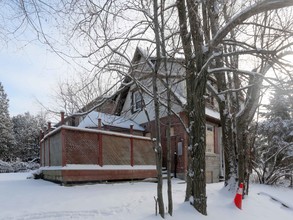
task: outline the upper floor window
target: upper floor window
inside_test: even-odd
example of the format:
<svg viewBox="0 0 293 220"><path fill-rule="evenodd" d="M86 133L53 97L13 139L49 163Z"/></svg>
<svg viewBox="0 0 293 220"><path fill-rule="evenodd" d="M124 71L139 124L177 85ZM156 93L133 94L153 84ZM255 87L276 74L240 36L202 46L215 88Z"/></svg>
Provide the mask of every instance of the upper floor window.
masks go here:
<svg viewBox="0 0 293 220"><path fill-rule="evenodd" d="M206 90L206 101L207 107L214 108L215 108L215 99L213 94L207 89ZM214 87L216 86L214 82L215 81L209 80L208 79L208 83L212 86Z"/></svg>
<svg viewBox="0 0 293 220"><path fill-rule="evenodd" d="M170 137L175 136L174 128L172 125L170 128ZM166 138L167 136L167 127L165 132L166 134Z"/></svg>
<svg viewBox="0 0 293 220"><path fill-rule="evenodd" d="M138 92L140 91L134 91L132 94L133 108L133 112L134 112L138 111L142 109L142 97L140 93Z"/></svg>

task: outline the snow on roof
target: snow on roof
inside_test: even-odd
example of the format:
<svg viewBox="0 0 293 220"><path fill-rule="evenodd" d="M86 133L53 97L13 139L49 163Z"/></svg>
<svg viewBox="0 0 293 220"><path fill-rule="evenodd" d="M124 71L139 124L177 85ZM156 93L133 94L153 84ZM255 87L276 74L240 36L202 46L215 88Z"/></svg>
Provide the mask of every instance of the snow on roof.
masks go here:
<svg viewBox="0 0 293 220"><path fill-rule="evenodd" d="M173 92L176 97L180 100L183 105L186 105L187 103L186 96L185 98L182 92L175 91L177 90L175 89L173 89L172 87L170 88L174 90Z"/></svg>
<svg viewBox="0 0 293 220"><path fill-rule="evenodd" d="M206 116L209 116L216 119L220 120L220 116L219 112L213 110L208 108L205 108L205 112Z"/></svg>
<svg viewBox="0 0 293 220"><path fill-rule="evenodd" d="M140 131L144 131L145 129L141 126L135 122L130 119L127 119L123 117L119 116L112 115L99 112L95 111L92 111L82 120L78 126L79 128L83 128L98 127L98 120L100 117L102 125L114 126L115 127L130 129L130 125L133 125L133 129L136 130Z"/></svg>

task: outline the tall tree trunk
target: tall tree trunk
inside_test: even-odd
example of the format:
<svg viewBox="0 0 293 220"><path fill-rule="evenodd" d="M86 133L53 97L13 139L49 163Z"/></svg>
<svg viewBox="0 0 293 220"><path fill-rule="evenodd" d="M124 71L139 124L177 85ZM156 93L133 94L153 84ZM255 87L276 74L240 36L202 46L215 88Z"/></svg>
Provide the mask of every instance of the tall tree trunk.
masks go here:
<svg viewBox="0 0 293 220"><path fill-rule="evenodd" d="M228 109L228 105L226 101L227 99L227 95L225 95L225 100L218 98L219 110L221 123L222 135L222 144L224 153L225 175L225 186L227 186L229 190L233 190L235 188L237 171L236 156L236 155L233 143L232 119ZM225 77L225 73L220 73L222 74L216 74L215 77L216 77L218 90L219 92L226 91L227 89Z"/></svg>
<svg viewBox="0 0 293 220"><path fill-rule="evenodd" d="M171 173L171 156L172 158L171 149L171 137L170 133L171 123L171 100L170 89L172 88L168 88L167 95L167 109L168 113L167 132L167 172L167 182L168 206L168 212L172 217L173 211L173 207L172 192ZM168 78L167 81L167 85L169 85L168 82Z"/></svg>
<svg viewBox="0 0 293 220"><path fill-rule="evenodd" d="M244 108L236 115L236 131L238 154L238 175L239 183L245 183L248 170L248 164L249 156L248 148L249 144L247 138L249 125L253 118L259 103L260 94L262 82L263 78L258 76L251 76L249 81L249 85L254 85L248 89L247 93L247 97ZM263 69L262 73L268 70ZM244 189L245 191L245 184Z"/></svg>
<svg viewBox="0 0 293 220"><path fill-rule="evenodd" d="M156 137L156 141L155 150L156 154L157 174L158 181L157 186L157 197L159 208L159 214L160 214L163 219L164 217L164 205L162 191L163 184L162 173L162 151L161 140L160 123L160 119L159 114L160 114L158 97L157 96L158 89L157 88L157 79L156 74L154 74L153 81L154 102L155 108L155 123Z"/></svg>
<svg viewBox="0 0 293 220"><path fill-rule="evenodd" d="M165 41L164 25L165 21L164 17L165 5L165 0L161 0L161 5L160 16L161 20L160 33L162 41L161 43L162 53L163 59L162 57L163 68L166 75L167 97L167 114L168 118L167 125L167 148L166 146L167 154L167 184L168 206L168 212L171 217L173 214L173 205L172 192L171 171L171 156L172 158L171 149L171 138L170 134L171 124L171 115L172 111L171 100L171 93L172 85L170 81L169 74L171 75L172 69L173 68L169 69L170 73L168 73L167 62L167 57Z"/></svg>
<svg viewBox="0 0 293 220"><path fill-rule="evenodd" d="M185 61L187 65L186 76L187 100L187 111L189 122L189 135L190 143L189 141L188 172L187 178L186 201L192 196L194 208L204 215L207 215L206 181L205 170L205 160L206 138L205 104L205 100L204 96L206 91L207 73L206 71L200 74L199 74L205 61L205 57L203 53L203 39L200 20L198 4L191 0L187 0L187 12L189 17L190 29L190 35L188 34L186 13L184 0L177 2L180 26L180 35L182 39L185 57ZM194 54L191 52L193 47Z"/></svg>
<svg viewBox="0 0 293 220"><path fill-rule="evenodd" d="M196 71L192 74L195 76L194 80L189 80L188 83L192 89L192 94L189 95L193 101L191 103L195 106L190 106L189 110L190 124L190 132L192 147L191 155L192 165L193 170L194 174L192 178L192 185L193 205L198 211L204 215L207 215L206 181L205 168L206 164L205 162L206 140L206 130L205 107L205 100L204 96L206 92L207 75L206 71L201 72L203 65L205 62L205 56L203 50L204 46L204 42L201 24L201 20L199 12L199 5L195 2L191 0L187 0L189 20L191 33L195 56Z"/></svg>
<svg viewBox="0 0 293 220"><path fill-rule="evenodd" d="M157 171L158 175L157 192L157 197L159 208L159 213L163 219L165 217L164 206L163 196L162 193L163 182L162 175L162 149L161 142L160 121L160 110L158 94L157 82L159 69L160 69L161 59L161 46L160 31L158 17L158 9L159 9L157 0L154 0L154 6L153 4L154 14L154 30L156 41L156 56L157 58L153 72L153 93L154 97L155 117L156 139L156 153Z"/></svg>
<svg viewBox="0 0 293 220"><path fill-rule="evenodd" d="M222 136L222 143L224 155L225 173L225 186L229 186L230 189L233 189L236 184L236 176L237 172L236 157L235 150L233 144L232 122L228 103L228 94L217 95L219 94L214 94L217 100L219 107L220 118L221 122ZM219 29L219 11L215 9L219 8L217 1L213 0L207 2L207 6L208 14L210 20L210 24L212 37L216 35ZM220 73L215 75L218 92L220 93L224 91L227 91L228 87L227 88L226 72ZM215 65L211 64L212 68L219 68L224 67L223 58L217 57L215 60ZM224 4L223 9L224 17L227 23L229 19L227 13L226 4ZM220 47L218 47L216 51L220 53L224 50ZM235 35L233 31L230 32L232 38ZM226 64L228 61L226 58Z"/></svg>
<svg viewBox="0 0 293 220"><path fill-rule="evenodd" d="M192 177L193 206L201 213L204 215L207 215L207 208L206 185L206 177L205 173L206 169L205 167L206 137L205 103L204 95L206 91L206 78L199 78L195 80L196 89L193 94L194 104L195 104L193 109L190 113L191 127L190 127L192 147L191 156L193 171L194 173Z"/></svg>
<svg viewBox="0 0 293 220"><path fill-rule="evenodd" d="M186 113L188 117L188 125L190 129L191 125L190 113L194 105L192 97L192 93L194 85L190 81L194 82L195 75L194 74L196 70L195 65L195 60L191 57L193 57L192 49L191 38L190 34L188 30L186 8L185 1L177 1L177 5L179 21L180 31L180 35L183 47L185 57L186 77L187 104ZM192 152L192 139L189 130L189 139L188 154L187 152L188 158L187 170L186 183L187 181L186 188L185 201L189 201L192 194L192 184L193 166L191 158Z"/></svg>

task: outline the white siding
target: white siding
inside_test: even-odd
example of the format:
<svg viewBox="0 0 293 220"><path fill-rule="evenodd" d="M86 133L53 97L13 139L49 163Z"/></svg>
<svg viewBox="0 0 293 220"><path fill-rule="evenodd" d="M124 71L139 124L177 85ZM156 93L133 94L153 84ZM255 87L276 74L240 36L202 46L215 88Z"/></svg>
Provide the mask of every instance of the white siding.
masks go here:
<svg viewBox="0 0 293 220"><path fill-rule="evenodd" d="M184 105L186 103L185 94L186 94L185 89L185 81L178 83L175 82L178 81L178 77L173 77L182 75L184 70L180 64L176 63L169 63L167 68L172 70L171 75L173 78L171 79L172 89L174 93L178 98ZM148 122L148 119L144 110L132 113L132 92L136 90L136 85L132 85L127 95L121 114L122 115L133 120L137 123L140 124ZM148 112L149 118L152 121L155 117L154 108L154 104L151 97L144 91L142 94L145 105L146 103L145 110ZM149 77L140 81L143 86L152 93L153 88L152 87L152 79L150 75ZM137 72L135 75L143 76L143 73L146 77L151 71L150 66L141 64L139 70L140 68L141 73ZM167 89L158 81L158 89L159 93L162 93L161 98L162 96L161 102L167 104L166 96L166 92L163 92ZM160 117L163 117L167 115L166 109L162 104L160 110ZM182 111L182 107L173 103L172 106L173 111L178 112ZM146 61L142 57L139 63L143 63Z"/></svg>

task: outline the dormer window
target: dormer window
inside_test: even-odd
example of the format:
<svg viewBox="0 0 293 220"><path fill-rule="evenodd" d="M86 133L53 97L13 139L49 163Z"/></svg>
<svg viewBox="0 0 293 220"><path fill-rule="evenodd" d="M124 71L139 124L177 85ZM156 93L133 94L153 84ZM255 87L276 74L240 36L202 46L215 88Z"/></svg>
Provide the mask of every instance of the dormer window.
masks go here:
<svg viewBox="0 0 293 220"><path fill-rule="evenodd" d="M133 112L140 111L142 108L142 97L140 93L138 92L140 91L135 91L132 93L133 107Z"/></svg>

